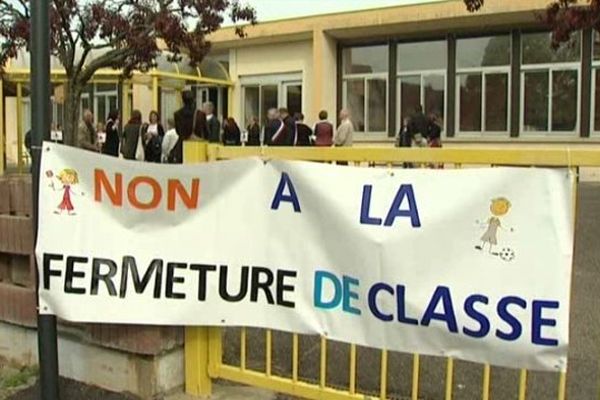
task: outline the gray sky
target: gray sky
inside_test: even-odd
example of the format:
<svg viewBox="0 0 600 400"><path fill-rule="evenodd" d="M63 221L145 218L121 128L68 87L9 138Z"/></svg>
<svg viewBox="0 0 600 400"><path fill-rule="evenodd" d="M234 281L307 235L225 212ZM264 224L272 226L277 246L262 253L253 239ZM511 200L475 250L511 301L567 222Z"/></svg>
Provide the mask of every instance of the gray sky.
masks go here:
<svg viewBox="0 0 600 400"><path fill-rule="evenodd" d="M246 2L254 7L257 11L259 22L287 18L323 14L337 12L375 8L391 6L439 1L441 0L246 0Z"/></svg>

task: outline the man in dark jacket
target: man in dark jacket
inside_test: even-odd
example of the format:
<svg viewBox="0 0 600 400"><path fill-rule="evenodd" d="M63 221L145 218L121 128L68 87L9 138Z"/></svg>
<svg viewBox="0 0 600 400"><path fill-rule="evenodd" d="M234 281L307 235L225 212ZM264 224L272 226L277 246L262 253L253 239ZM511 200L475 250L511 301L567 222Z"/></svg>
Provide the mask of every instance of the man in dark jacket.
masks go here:
<svg viewBox="0 0 600 400"><path fill-rule="evenodd" d="M279 114L281 119L284 123L287 131L285 144L283 145L290 146L294 146L296 141L296 136L297 134L295 120L292 116L290 116L287 108L283 107L279 109Z"/></svg>
<svg viewBox="0 0 600 400"><path fill-rule="evenodd" d="M268 111L268 120L265 126L264 131L264 144L268 146L283 146L287 145L287 131L286 127L284 123L281 119L278 112L274 107Z"/></svg>
<svg viewBox="0 0 600 400"><path fill-rule="evenodd" d="M221 141L221 125L216 115L214 115L214 106L212 102L206 102L203 106L203 110L206 116L208 137L207 135L208 141L212 143L217 143Z"/></svg>
<svg viewBox="0 0 600 400"><path fill-rule="evenodd" d="M304 115L301 113L295 113L296 135L296 142L293 144L296 146L311 146L311 138L313 134L312 129L304 123Z"/></svg>
<svg viewBox="0 0 600 400"><path fill-rule="evenodd" d="M178 141L168 156L169 163L183 163L183 141L188 140L193 137L199 138L206 138L207 134L206 123L206 118L203 112L196 109L196 103L192 91L184 91L182 94L183 107L174 113L175 128L178 136Z"/></svg>
<svg viewBox="0 0 600 400"><path fill-rule="evenodd" d="M418 145L422 145L421 142L426 145L430 130L430 122L423 112L423 108L420 104L415 108L415 112L410 119L409 126L409 130L410 136L416 140Z"/></svg>

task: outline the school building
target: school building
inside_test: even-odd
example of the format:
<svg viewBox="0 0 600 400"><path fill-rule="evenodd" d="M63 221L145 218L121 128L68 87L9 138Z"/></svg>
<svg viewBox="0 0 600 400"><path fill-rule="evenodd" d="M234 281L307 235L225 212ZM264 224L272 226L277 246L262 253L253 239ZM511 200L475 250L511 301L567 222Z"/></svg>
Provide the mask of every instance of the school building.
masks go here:
<svg viewBox="0 0 600 400"><path fill-rule="evenodd" d="M184 61L174 65L161 58L156 69L146 74L136 73L131 80L120 80L118 71L100 71L82 100L82 108L92 108L98 121L102 121L111 107L119 106L125 120L133 108L140 109L145 116L153 109L159 110L164 123L180 105L180 92L189 87L196 93L198 103L208 100L214 101L219 117L233 116L243 127L253 115L264 121L268 108L285 106L292 112L303 111L309 124L316 122L319 110L327 110L333 123L340 108L349 108L355 127L355 145L391 146L403 118L409 117L417 105L422 104L426 113L435 113L443 128L442 138L445 146L550 146L600 148L600 67L600 42L593 31L581 31L557 51L551 50L550 35L539 19L550 0L487 0L481 11L469 14L462 0L445 0L418 4L263 22L247 29L247 39L238 39L233 27L221 29L210 37L214 50L200 68L192 69ZM0 131L4 139L5 164L16 164L26 156L22 138L29 125L27 56L8 66L4 79ZM61 123L61 87L65 73L53 63L54 103L54 121Z"/></svg>

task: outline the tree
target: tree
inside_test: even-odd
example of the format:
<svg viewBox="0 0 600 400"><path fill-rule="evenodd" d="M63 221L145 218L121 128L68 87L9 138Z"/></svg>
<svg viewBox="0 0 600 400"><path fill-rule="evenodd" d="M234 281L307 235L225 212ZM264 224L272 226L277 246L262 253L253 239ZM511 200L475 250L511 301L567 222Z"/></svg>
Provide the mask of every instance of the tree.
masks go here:
<svg viewBox="0 0 600 400"><path fill-rule="evenodd" d="M51 34L50 43L52 55L58 59L66 71L64 131L64 136L66 144L74 144L79 116L79 106L84 88L98 70L104 68L121 69L124 76L129 76L134 70L147 71L153 67L157 56L161 54L160 41L169 52L169 61L180 61L182 52L188 55L192 66L197 66L209 52L211 45L206 36L219 29L227 13L234 23L243 22L256 23L255 10L234 0L47 0L51 2L50 12ZM5 65L8 59L16 57L20 49L28 47L30 32L30 0L0 0L0 67ZM245 36L243 27L237 26L236 33L241 37Z"/></svg>

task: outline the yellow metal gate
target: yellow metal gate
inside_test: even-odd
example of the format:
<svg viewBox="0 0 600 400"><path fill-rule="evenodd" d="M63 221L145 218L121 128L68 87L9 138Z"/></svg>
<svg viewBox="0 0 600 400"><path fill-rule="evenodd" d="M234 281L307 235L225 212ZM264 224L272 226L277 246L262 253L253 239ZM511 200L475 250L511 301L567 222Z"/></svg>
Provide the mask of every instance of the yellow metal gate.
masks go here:
<svg viewBox="0 0 600 400"><path fill-rule="evenodd" d="M318 345L318 376L301 378L299 362L301 336L287 333L284 339L290 342L277 351L288 351L289 370L279 373L273 370L273 341L278 332L246 328L232 329L188 327L185 336L186 393L194 395L210 395L212 379L222 379L309 399L325 399L338 400L379 398L388 400L388 382L397 379L390 374L389 367L391 353L386 350L370 350L378 353L378 365L372 365L373 356L365 368L379 376L378 381L366 390L359 390L357 372L361 367L359 354L361 350L355 345L346 345L347 360L342 364L347 367L345 385L333 385L328 382L328 365L328 347L341 345L324 337L311 340ZM305 160L336 163L340 161L362 166L391 168L409 162L422 167L443 165L447 168L461 168L491 166L558 167L568 168L578 174L580 167L600 167L600 151L594 150L548 149L407 149L385 148L302 148L226 147L198 142L187 142L185 149L185 161L190 163L256 156L266 159ZM406 368L402 377L408 382L405 397L414 400L422 398L420 387L426 368L419 353L410 356L410 367ZM452 400L458 387L454 382L456 361L448 357L444 362L443 381L438 398ZM256 342L264 343L264 365L257 367L249 366L248 345L250 332L255 337L261 336ZM480 399L490 400L493 370L489 365L479 365ZM521 370L514 373L514 399L527 400L528 370ZM567 373L553 373L555 386L553 399L566 400ZM224 359L224 333L232 333L228 336L234 343L235 363ZM339 363L334 370L339 375ZM506 376L507 371L499 372ZM599 393L595 398L600 399Z"/></svg>

